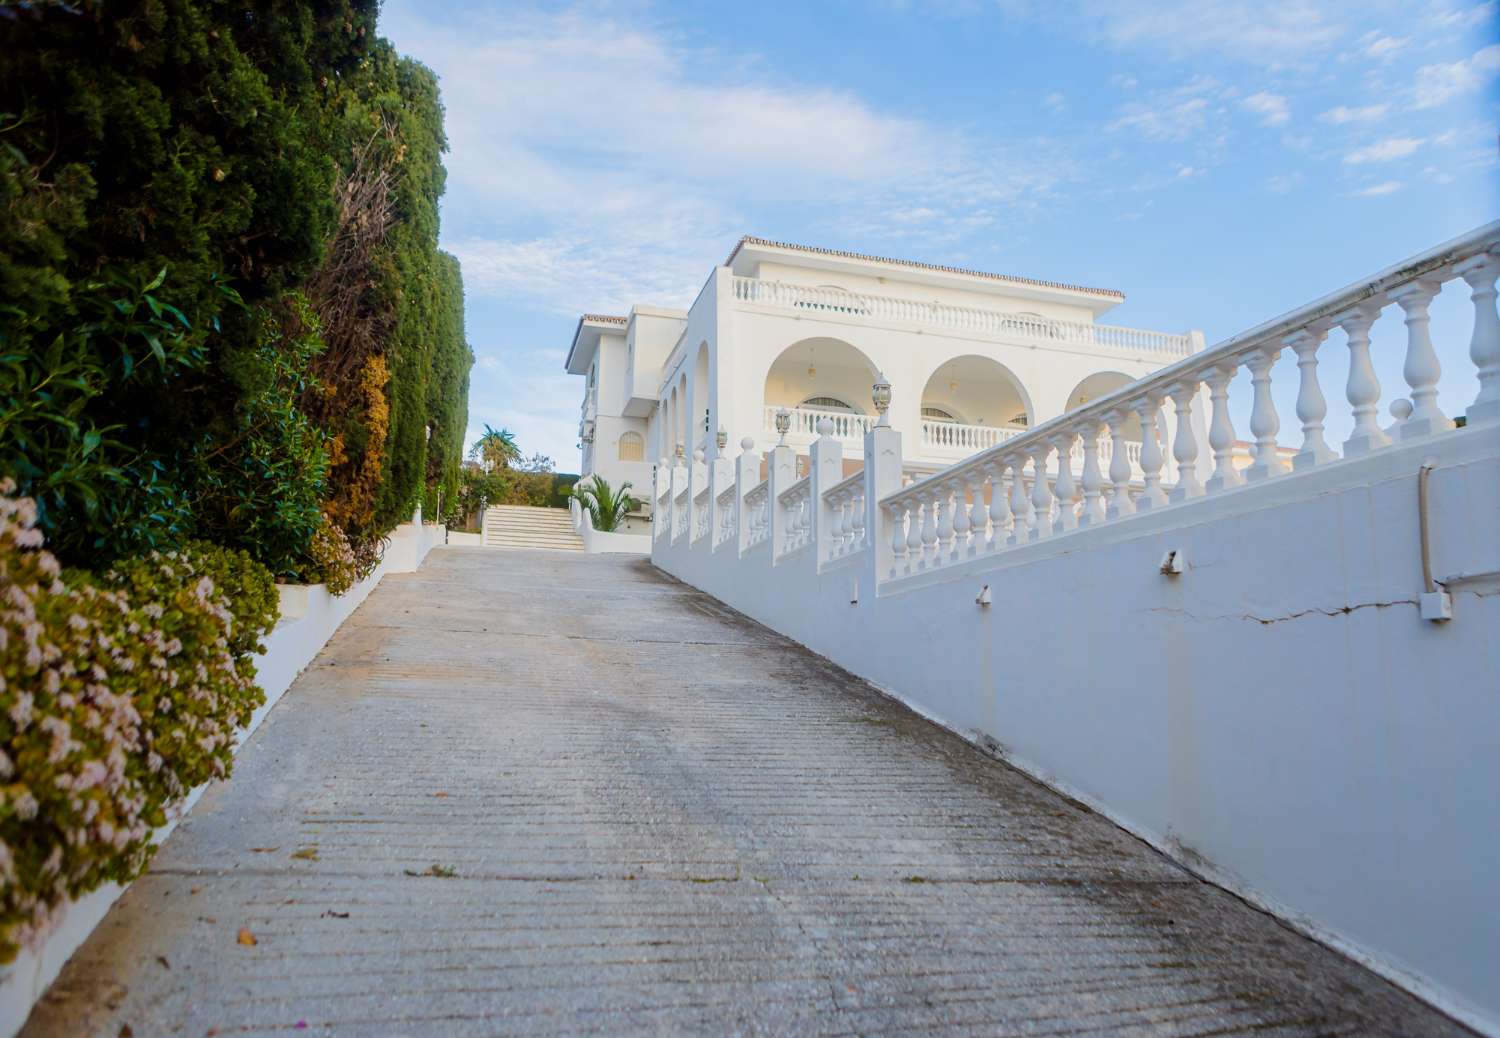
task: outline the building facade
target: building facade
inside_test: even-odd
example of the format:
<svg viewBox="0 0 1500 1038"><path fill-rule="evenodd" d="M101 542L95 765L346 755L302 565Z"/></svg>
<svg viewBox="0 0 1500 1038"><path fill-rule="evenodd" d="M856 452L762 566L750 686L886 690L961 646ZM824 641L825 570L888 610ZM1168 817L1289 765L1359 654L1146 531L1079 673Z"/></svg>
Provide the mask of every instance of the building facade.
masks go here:
<svg viewBox="0 0 1500 1038"><path fill-rule="evenodd" d="M745 238L710 275L688 311L640 305L623 316L587 314L580 319L565 366L587 380L580 414L581 472L630 483L644 496L662 459L723 456L748 437L763 451L778 443L777 413L786 412L786 442L804 456L822 418L830 418L851 472L860 466L864 433L876 420L870 389L881 374L892 385L891 423L906 434L908 466L914 474L947 466L1204 348L1201 332L1153 332L1098 323L1124 296L1119 292ZM1140 443L1138 424L1125 437Z"/></svg>

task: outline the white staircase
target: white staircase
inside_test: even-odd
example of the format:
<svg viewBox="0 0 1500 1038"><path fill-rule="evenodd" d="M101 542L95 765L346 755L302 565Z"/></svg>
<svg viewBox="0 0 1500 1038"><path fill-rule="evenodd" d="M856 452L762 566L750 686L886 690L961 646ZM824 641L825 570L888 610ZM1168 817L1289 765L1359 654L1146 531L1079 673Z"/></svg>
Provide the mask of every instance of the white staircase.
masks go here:
<svg viewBox="0 0 1500 1038"><path fill-rule="evenodd" d="M510 549L544 549L578 551L584 551L583 541L573 528L570 512L566 509L523 506L491 506L486 511L483 527L483 544L487 547L496 547Z"/></svg>

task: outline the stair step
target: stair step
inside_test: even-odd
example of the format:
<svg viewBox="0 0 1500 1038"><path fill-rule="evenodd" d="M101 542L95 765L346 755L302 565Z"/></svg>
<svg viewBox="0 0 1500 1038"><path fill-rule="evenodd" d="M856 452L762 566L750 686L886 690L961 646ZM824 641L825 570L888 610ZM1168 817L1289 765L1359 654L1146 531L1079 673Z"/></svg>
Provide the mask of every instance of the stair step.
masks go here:
<svg viewBox="0 0 1500 1038"><path fill-rule="evenodd" d="M563 509L505 505L496 505L487 509L483 544L488 547L507 549L529 549L583 551L584 545L581 538L574 529L570 512Z"/></svg>

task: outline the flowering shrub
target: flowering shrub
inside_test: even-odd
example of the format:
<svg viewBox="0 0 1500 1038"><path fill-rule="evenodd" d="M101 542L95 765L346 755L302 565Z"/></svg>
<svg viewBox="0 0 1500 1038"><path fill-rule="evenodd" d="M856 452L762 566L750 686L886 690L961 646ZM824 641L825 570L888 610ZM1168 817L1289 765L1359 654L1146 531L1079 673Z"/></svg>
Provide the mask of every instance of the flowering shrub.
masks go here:
<svg viewBox="0 0 1500 1038"><path fill-rule="evenodd" d="M143 869L151 854L150 831L166 821L166 808L195 785L230 772L235 730L263 699L249 658L277 618L271 574L243 554L201 545L123 563L100 578L61 572L54 557L44 550L33 501L15 497L9 480L0 484L0 963L12 961L22 946L43 938L56 907L109 881L128 881Z"/></svg>
<svg viewBox="0 0 1500 1038"><path fill-rule="evenodd" d="M307 551L311 562L307 575L311 581L325 583L328 591L334 595L341 595L348 591L360 576L354 551L345 532L325 514L320 525L314 533Z"/></svg>

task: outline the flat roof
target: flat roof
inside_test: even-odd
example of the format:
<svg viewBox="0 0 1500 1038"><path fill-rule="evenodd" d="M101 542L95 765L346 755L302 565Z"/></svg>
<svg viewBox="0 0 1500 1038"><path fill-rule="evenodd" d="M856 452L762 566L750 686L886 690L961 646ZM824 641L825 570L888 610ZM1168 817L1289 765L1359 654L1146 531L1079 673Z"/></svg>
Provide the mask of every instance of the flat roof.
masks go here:
<svg viewBox="0 0 1500 1038"><path fill-rule="evenodd" d="M1124 294L1118 290L1086 286L916 261L877 256L868 254L781 242L754 236L743 236L725 260L725 266L733 266L736 257L747 248L783 250L810 256L888 266L967 278L973 278L1025 287L1084 294L1110 300L1110 306L1124 300Z"/></svg>
<svg viewBox="0 0 1500 1038"><path fill-rule="evenodd" d="M600 334L617 329L623 330L628 325L628 318L624 316L593 314L585 314L580 317L565 363L565 370L573 374L586 374ZM585 346L586 353L580 354L579 348L581 344Z"/></svg>

